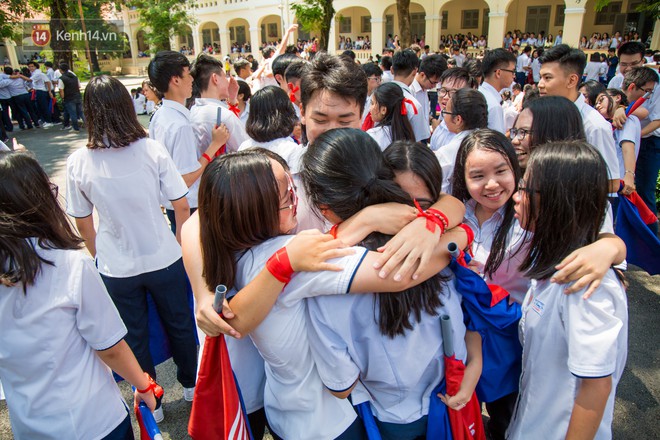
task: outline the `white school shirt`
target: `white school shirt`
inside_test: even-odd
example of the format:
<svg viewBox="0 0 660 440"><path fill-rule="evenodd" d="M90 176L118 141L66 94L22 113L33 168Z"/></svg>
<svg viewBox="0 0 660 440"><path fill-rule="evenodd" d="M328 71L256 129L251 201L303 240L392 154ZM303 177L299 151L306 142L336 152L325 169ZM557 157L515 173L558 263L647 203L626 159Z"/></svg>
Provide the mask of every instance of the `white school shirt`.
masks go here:
<svg viewBox="0 0 660 440"><path fill-rule="evenodd" d="M456 157L462 141L465 137L474 130L464 130L453 137L449 143L443 146L435 152L435 154L439 162L442 169L442 176L443 180L442 185L442 192L444 193L451 194L452 186L452 179L455 165Z"/></svg>
<svg viewBox="0 0 660 440"><path fill-rule="evenodd" d="M42 91L47 91L46 82L51 83L50 79L40 70L36 69L37 70L33 71L30 77L32 80L32 86L35 90Z"/></svg>
<svg viewBox="0 0 660 440"><path fill-rule="evenodd" d="M540 72L541 64L538 58L532 60L531 65L533 80L536 83L540 82Z"/></svg>
<svg viewBox="0 0 660 440"><path fill-rule="evenodd" d="M247 121L249 117L250 109L250 102L248 101L245 106L245 109L240 113L239 118L240 121L243 126L244 130Z"/></svg>
<svg viewBox="0 0 660 440"><path fill-rule="evenodd" d="M225 124L229 132L229 138L226 143L226 152L233 152L238 151L240 145L249 139L244 126L233 112L229 110L226 104L219 100L211 98L196 98L195 103L190 110L190 121L196 138L197 150L197 158L201 157L212 141L212 131L217 121L217 109L221 106L221 122Z"/></svg>
<svg viewBox="0 0 660 440"><path fill-rule="evenodd" d="M513 104L503 108L504 116L504 125L505 133L513 127L515 120L518 115L518 111L517 113L516 108ZM521 93L519 96L523 94Z"/></svg>
<svg viewBox="0 0 660 440"><path fill-rule="evenodd" d="M140 94L135 98L133 99L133 103L135 111L137 115L141 115L145 113L146 111L146 99L144 95Z"/></svg>
<svg viewBox="0 0 660 440"><path fill-rule="evenodd" d="M585 77L585 81L593 80L598 81L599 79L599 74L601 66L600 67L600 62L589 61L586 66L584 70L583 75Z"/></svg>
<svg viewBox="0 0 660 440"><path fill-rule="evenodd" d="M488 128L504 134L505 131L504 126L504 114L502 106L502 98L499 92L490 84L484 81L480 86L478 90L480 91L487 101L488 113Z"/></svg>
<svg viewBox="0 0 660 440"><path fill-rule="evenodd" d="M605 161L608 171L609 180L613 180L617 179L619 165L611 125L598 111L586 103L584 97L580 93L575 103L582 116L587 142L597 149Z"/></svg>
<svg viewBox="0 0 660 440"><path fill-rule="evenodd" d="M507 235L505 254L502 262L492 277L487 277L484 273L484 268L492 249L492 244L496 234L503 221L505 206L501 207L487 220L480 225L475 212L477 203L473 198L465 203L466 210L464 220L474 231L475 237L471 248L473 255L472 261L476 262L479 273L490 284L496 284L508 291L512 299L521 304L530 284L530 280L517 269L527 256L528 246L525 237L526 233L521 227L517 219L514 220ZM532 233L528 233L528 240L532 238Z"/></svg>
<svg viewBox="0 0 660 440"><path fill-rule="evenodd" d="M617 155L619 162L619 178L623 179L625 175L625 165L621 146L622 142L627 141L632 142L634 145L635 159L638 156L641 142L641 125L639 120L635 115L630 115L627 119L622 129L618 129L614 131L614 137L617 150Z"/></svg>
<svg viewBox="0 0 660 440"><path fill-rule="evenodd" d="M55 265L43 264L33 286L28 286L26 295L21 284L10 287L0 285L0 332L2 339L0 346L0 375L7 401L14 437L18 440L45 439L102 439L117 427L127 416L127 409L110 370L100 359L94 350L107 350L122 340L127 331L91 259L82 252L67 250L49 250L41 248L35 239L31 239L38 254Z"/></svg>
<svg viewBox="0 0 660 440"><path fill-rule="evenodd" d="M289 167L292 174L296 174L300 172L300 163L306 148L298 144L289 137L278 138L267 142L258 142L248 137L238 148L239 151L257 147L266 149L277 154L283 158Z"/></svg>
<svg viewBox="0 0 660 440"><path fill-rule="evenodd" d="M426 120L428 120L430 113L430 103L427 91L422 88L422 87L416 79L414 79L410 87L410 91L420 104L422 108L419 110L421 114L426 116ZM430 130L429 133L430 136Z"/></svg>
<svg viewBox="0 0 660 440"><path fill-rule="evenodd" d="M164 146L172 158L179 174L183 175L191 173L201 168L198 158L197 142L190 119L190 111L183 105L175 101L163 99L159 110L153 114L149 126L149 137L158 141ZM199 178L189 188L187 198L190 208L197 208ZM161 202L166 209L173 210L171 202L165 197L161 197Z"/></svg>
<svg viewBox="0 0 660 440"><path fill-rule="evenodd" d="M516 72L520 73L522 72L526 72L523 67L528 67L530 64L530 60L529 56L525 53L523 53L517 58L516 65Z"/></svg>
<svg viewBox="0 0 660 440"><path fill-rule="evenodd" d="M133 276L166 268L182 257L181 249L162 214L158 195L163 194L170 200L177 200L185 196L188 189L163 146L151 139L143 138L122 148L78 149L67 159L67 213L73 217L82 218L90 216L95 206L99 215L99 222L96 243L97 252L96 257L99 272L107 276L120 278Z"/></svg>
<svg viewBox="0 0 660 440"><path fill-rule="evenodd" d="M382 83L384 83L394 81L393 75L391 71L387 70L384 70L382 75L381 82Z"/></svg>
<svg viewBox="0 0 660 440"><path fill-rule="evenodd" d="M563 294L564 286L551 283L547 280L534 281L524 300L519 330L523 351L523 367L520 384L520 394L507 436L508 440L528 438L530 433L536 433L539 439L556 439L565 437L581 379L612 376L612 387L595 439L610 439L616 387L623 372L627 356L628 316L626 295L621 283L617 280L613 270L609 270L598 288L588 300L581 299L586 289L571 295Z"/></svg>
<svg viewBox="0 0 660 440"><path fill-rule="evenodd" d="M407 85L399 81L394 80L392 82L398 85L402 90L405 98L411 100L413 104L406 103L407 112L407 116L410 122L417 142L430 138L430 127L427 115L424 115L422 107L418 100L416 99ZM418 111L416 115L413 107Z"/></svg>
<svg viewBox="0 0 660 440"><path fill-rule="evenodd" d="M441 118L441 121L434 131L431 137L430 144L430 148L434 151L439 150L443 145L447 145L455 136L455 134L449 131L443 118Z"/></svg>
<svg viewBox="0 0 660 440"><path fill-rule="evenodd" d="M376 418L383 422L405 424L413 422L428 414L430 392L444 378L444 364L443 341L440 325L440 315L450 315L453 332L452 341L457 359L466 361L465 328L461 306L461 297L454 287L454 282L451 278L443 286L443 292L439 294L443 305L434 317L422 311L420 322L416 322L414 316L409 317L414 328L392 338L380 333L378 319L378 294L362 294L311 297L307 302L309 318L309 338L317 368L325 386L332 391L343 391L350 388L358 378L362 386L355 388L351 394L353 405L368 401ZM441 275L453 277L452 271L444 270Z"/></svg>
<svg viewBox="0 0 660 440"><path fill-rule="evenodd" d="M391 126L376 126L366 131L378 144L382 152L392 143L392 139Z"/></svg>
<svg viewBox="0 0 660 440"><path fill-rule="evenodd" d="M619 71L610 81L608 84L608 88L613 88L621 90L622 88L624 77Z"/></svg>
<svg viewBox="0 0 660 440"><path fill-rule="evenodd" d="M280 437L300 440L333 439L343 433L357 417L349 401L337 398L325 390L312 356L308 336L305 298L321 295L339 295L348 293L352 279L367 251L363 248L355 247L355 254L330 261L343 267L343 271L297 272L284 288L268 315L250 336L265 361L266 385L264 392L264 405L269 424ZM239 290L249 283L262 269L270 257L290 240L290 236L280 236L269 240L245 252L237 261L236 283L235 288Z"/></svg>
<svg viewBox="0 0 660 440"><path fill-rule="evenodd" d="M657 84L660 84L660 74L656 70L656 74L658 74L658 81L654 87L654 92L649 99L648 99L641 105L649 111L648 117L641 121L640 120L642 129L647 126L651 122L660 119L660 86ZM646 138L653 136L660 137L660 128L657 129L643 137Z"/></svg>

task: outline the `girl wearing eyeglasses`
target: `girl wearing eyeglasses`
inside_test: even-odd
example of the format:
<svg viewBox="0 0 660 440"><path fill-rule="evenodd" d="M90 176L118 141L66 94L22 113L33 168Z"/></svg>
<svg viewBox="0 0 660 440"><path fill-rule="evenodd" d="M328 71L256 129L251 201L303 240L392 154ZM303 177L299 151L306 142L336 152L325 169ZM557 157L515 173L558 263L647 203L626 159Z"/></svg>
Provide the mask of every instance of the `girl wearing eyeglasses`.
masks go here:
<svg viewBox="0 0 660 440"><path fill-rule="evenodd" d="M563 288L552 282L558 263L581 247L596 242L607 205L607 166L598 151L584 141L550 143L539 147L532 153L525 175L514 198L516 218L531 237L520 270L533 281L523 301L523 315L520 322L520 337L523 347L521 390L508 434L509 439L529 438L529 432L538 432L549 438L610 438L616 387L624 369L627 355L627 337L628 317L626 296L621 276L612 269L607 270L599 285L588 300L583 300L582 295L565 295Z"/></svg>

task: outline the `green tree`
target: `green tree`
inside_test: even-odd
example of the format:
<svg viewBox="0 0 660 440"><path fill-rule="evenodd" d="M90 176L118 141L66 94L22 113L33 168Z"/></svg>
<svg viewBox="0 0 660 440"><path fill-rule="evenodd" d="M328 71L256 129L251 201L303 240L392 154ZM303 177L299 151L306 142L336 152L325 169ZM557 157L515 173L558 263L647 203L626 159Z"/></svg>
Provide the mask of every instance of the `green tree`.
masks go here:
<svg viewBox="0 0 660 440"><path fill-rule="evenodd" d="M660 0L647 0L642 2L637 6L636 11L644 13L650 16L652 20L657 20L660 16ZM612 1L610 0L596 0L595 10L600 11Z"/></svg>
<svg viewBox="0 0 660 440"><path fill-rule="evenodd" d="M0 9L0 40L7 38L11 39L21 35L22 37L22 32L19 33L21 23L23 19L29 17L30 11L27 3L23 0L3 0L3 5Z"/></svg>
<svg viewBox="0 0 660 440"><path fill-rule="evenodd" d="M156 53L163 50L171 50L170 38L176 35L182 34L186 32L186 25L190 25L194 24L194 18L188 12L189 9L194 7L194 0L126 0L126 5L135 8L139 14L139 22L145 32L145 38L149 48L149 53ZM230 48L221 48L226 52Z"/></svg>
<svg viewBox="0 0 660 440"><path fill-rule="evenodd" d="M411 44L411 22L409 10L410 4L410 0L397 0L397 12L399 24L399 40L401 48L408 48Z"/></svg>
<svg viewBox="0 0 660 440"><path fill-rule="evenodd" d="M291 7L294 11L298 23L303 30L309 32L314 32L319 34L319 50L328 50L330 38L330 30L333 17L335 13L332 0L301 0L292 4Z"/></svg>

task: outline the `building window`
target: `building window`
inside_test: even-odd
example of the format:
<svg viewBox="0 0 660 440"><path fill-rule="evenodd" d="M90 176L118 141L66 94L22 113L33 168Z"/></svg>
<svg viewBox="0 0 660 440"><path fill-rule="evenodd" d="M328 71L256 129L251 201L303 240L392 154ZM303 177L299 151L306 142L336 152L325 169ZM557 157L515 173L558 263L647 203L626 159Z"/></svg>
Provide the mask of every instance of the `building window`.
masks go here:
<svg viewBox="0 0 660 440"><path fill-rule="evenodd" d="M561 4L563 5L557 5L556 10L555 17L554 26L563 26L565 17L565 5Z"/></svg>
<svg viewBox="0 0 660 440"><path fill-rule="evenodd" d="M462 10L462 29L477 29L479 24L479 12L478 8L473 10Z"/></svg>
<svg viewBox="0 0 660 440"><path fill-rule="evenodd" d="M364 33L370 33L371 31L371 16L362 16L361 19L361 32Z"/></svg>
<svg viewBox="0 0 660 440"><path fill-rule="evenodd" d="M276 38L279 36L278 33L278 24L276 23L268 23L268 37L271 38Z"/></svg>
<svg viewBox="0 0 660 440"><path fill-rule="evenodd" d="M352 22L352 18L350 17L342 17L340 20L340 33L351 33Z"/></svg>
<svg viewBox="0 0 660 440"><path fill-rule="evenodd" d="M411 13L410 16L411 20L410 24L411 24L411 37L417 36L418 39L421 39L422 35L424 35L426 26L425 19L425 13Z"/></svg>
<svg viewBox="0 0 660 440"><path fill-rule="evenodd" d="M229 29L230 33L230 41L234 41L235 39L235 29L234 27L230 27Z"/></svg>
<svg viewBox="0 0 660 440"><path fill-rule="evenodd" d="M448 11L442 11L442 18L441 25L441 29L446 30L448 27Z"/></svg>
<svg viewBox="0 0 660 440"><path fill-rule="evenodd" d="M612 2L607 5L599 12L596 13L594 25L611 25L615 23L615 18L617 14L621 13L622 2Z"/></svg>

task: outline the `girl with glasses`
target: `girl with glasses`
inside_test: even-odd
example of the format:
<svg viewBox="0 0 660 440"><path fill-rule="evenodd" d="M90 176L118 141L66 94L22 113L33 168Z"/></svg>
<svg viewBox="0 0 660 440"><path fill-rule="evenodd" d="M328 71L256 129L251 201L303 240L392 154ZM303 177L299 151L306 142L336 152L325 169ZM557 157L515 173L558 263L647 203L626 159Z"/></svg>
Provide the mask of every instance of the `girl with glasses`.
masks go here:
<svg viewBox="0 0 660 440"><path fill-rule="evenodd" d="M524 179L524 186L514 195L516 218L531 237L520 268L533 281L523 301L523 315L520 322L520 337L523 347L521 390L508 434L509 439L527 438L532 431L542 431L548 438L610 438L616 388L626 363L628 318L626 294L620 274L609 268L589 299L584 301L581 294L565 296L563 288L552 282L558 263L582 246L593 244L598 238L607 204L607 190L608 172L604 161L598 151L584 141L546 143L532 153Z"/></svg>

